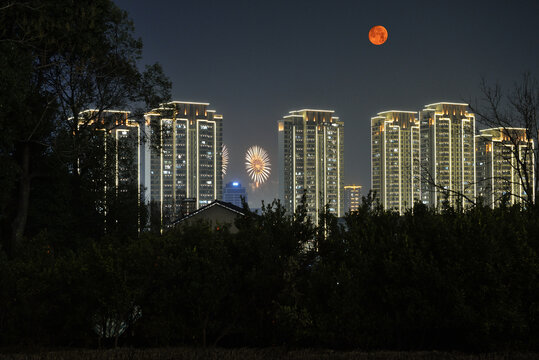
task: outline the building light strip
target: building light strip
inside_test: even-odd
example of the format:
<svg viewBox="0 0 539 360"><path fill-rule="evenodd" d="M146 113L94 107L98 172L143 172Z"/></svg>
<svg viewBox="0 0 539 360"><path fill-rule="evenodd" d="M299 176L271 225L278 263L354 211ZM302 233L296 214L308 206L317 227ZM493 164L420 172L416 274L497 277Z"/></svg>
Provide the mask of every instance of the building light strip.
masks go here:
<svg viewBox="0 0 539 360"><path fill-rule="evenodd" d="M398 146L399 154L399 188L398 186L399 192L399 213L402 214L402 173L401 156L402 152L401 143L401 130L400 126L397 126L398 131L399 143L399 148Z"/></svg>
<svg viewBox="0 0 539 360"><path fill-rule="evenodd" d="M318 219L319 207L319 154L319 150L318 135L317 126L315 123L314 127L315 145L315 203L316 215Z"/></svg>
<svg viewBox="0 0 539 360"><path fill-rule="evenodd" d="M160 219L161 230L162 232L163 218L163 202L163 194L164 190L163 185L163 163L164 159L163 148L163 133L162 128L163 130L163 119L161 119L160 122L160 176L160 209L161 207L160 216L161 214Z"/></svg>
<svg viewBox="0 0 539 360"><path fill-rule="evenodd" d="M199 124L198 119L195 119L196 137L196 209L198 209L200 204L199 191L200 179L199 175L200 161L200 141L198 131L199 133Z"/></svg>
<svg viewBox="0 0 539 360"><path fill-rule="evenodd" d="M216 121L213 122L214 138L214 147L213 149L214 167L213 181L214 185L214 199L217 199L217 136Z"/></svg>
<svg viewBox="0 0 539 360"><path fill-rule="evenodd" d="M386 131L383 131L382 161L383 162L384 172L382 178L384 183L383 190L383 208L387 210L387 184L388 180L387 171L386 150L387 147L386 142ZM385 122L384 125L385 127Z"/></svg>
<svg viewBox="0 0 539 360"><path fill-rule="evenodd" d="M453 189L452 184L453 184L452 167L453 160L452 155L452 150L453 146L452 139L452 123L450 118L440 118L440 120L447 120L448 122L448 126L449 146L449 190ZM454 204L451 200L452 196L450 196L450 204Z"/></svg>
<svg viewBox="0 0 539 360"><path fill-rule="evenodd" d="M341 188L340 175L341 171L340 158L341 153L340 148L340 127L341 126L337 127L337 175L338 179L337 184L337 216L339 217L341 216L340 193Z"/></svg>
<svg viewBox="0 0 539 360"><path fill-rule="evenodd" d="M461 162L460 166L461 170L461 177L460 181L461 183L461 190L464 195L466 193L465 182L465 176L464 155L464 122L469 120L463 119L461 119L461 131L460 135L461 155ZM461 199L461 200L464 206L464 199Z"/></svg>
<svg viewBox="0 0 539 360"><path fill-rule="evenodd" d="M477 183L476 178L477 180L476 173L476 145L475 141L472 141L472 144L473 148L472 149L474 162L473 165L474 193L474 198L476 198L477 194ZM477 133L476 132L475 123L475 117L474 115L470 115L471 120L472 118L472 122L473 134ZM474 138L472 135L472 139Z"/></svg>
<svg viewBox="0 0 539 360"><path fill-rule="evenodd" d="M296 134L295 125L293 125L292 128L292 134L293 152L293 156L292 160L293 166L292 165L293 170L292 174L293 178L292 187L292 213L294 213L296 208Z"/></svg>
<svg viewBox="0 0 539 360"><path fill-rule="evenodd" d="M172 167L171 171L172 183L172 202L173 216L176 216L177 212L177 198L176 194L177 180L176 181L177 175L176 165L177 153L177 143L176 145L177 129L176 122L177 108L173 112L173 117L171 121L172 131Z"/></svg>
<svg viewBox="0 0 539 360"><path fill-rule="evenodd" d="M495 187L494 168L494 150L495 152L494 142L491 142L491 188L491 203L493 204L492 207L494 207L495 198L494 197Z"/></svg>
<svg viewBox="0 0 539 360"><path fill-rule="evenodd" d="M295 110L289 111L290 114L294 114L306 112L319 112L334 113L334 110L329 110L311 109L301 109L299 110Z"/></svg>
<svg viewBox="0 0 539 360"><path fill-rule="evenodd" d="M512 194L511 199L511 203L514 204L516 200L515 191L515 187L520 187L519 185L515 186L514 178L515 172L515 167L517 159L515 155L514 145L513 148L511 151L511 190Z"/></svg>
<svg viewBox="0 0 539 360"><path fill-rule="evenodd" d="M438 132L436 128L438 123L438 115L434 114L429 114L429 119L433 119L433 132L434 136L432 136L431 140L434 145L433 162L434 167L434 171L432 171L433 175L430 175L434 177L434 184L436 184L437 173L438 171L437 160L436 145L436 141L438 138ZM433 190L434 196L434 202L431 204L437 207L438 205L438 189L436 189L436 185L432 186L429 186L429 188L432 187L434 191ZM427 167L430 172L430 168L428 165ZM429 134L430 132L430 126L429 128Z"/></svg>
<svg viewBox="0 0 539 360"><path fill-rule="evenodd" d="M324 164L323 171L324 191L324 206L327 202L327 174L328 170L327 159L327 129L325 125L323 125L324 137L324 149L323 154L324 154L323 158Z"/></svg>
<svg viewBox="0 0 539 360"><path fill-rule="evenodd" d="M190 121L186 119L186 198L191 198L190 183L190 179L191 175L190 170L191 172L190 165L191 161L190 152L190 142L191 134L190 125Z"/></svg>

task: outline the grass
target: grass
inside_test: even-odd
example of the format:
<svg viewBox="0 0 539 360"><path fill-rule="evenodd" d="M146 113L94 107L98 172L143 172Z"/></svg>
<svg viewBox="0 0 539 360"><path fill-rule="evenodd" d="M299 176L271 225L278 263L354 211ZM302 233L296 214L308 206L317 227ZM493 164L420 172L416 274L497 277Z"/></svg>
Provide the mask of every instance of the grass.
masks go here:
<svg viewBox="0 0 539 360"><path fill-rule="evenodd" d="M352 351L339 351L312 349L288 350L281 348L269 348L255 349L249 348L231 349L171 348L145 349L118 348L120 349L96 350L89 350L83 349L75 350L46 351L27 353L0 354L0 359L13 360L200 360L204 359L217 360L264 360L268 359L297 360L355 359L362 360L379 360L383 359L398 360L465 360L500 360L505 359L526 360L539 359L539 353L504 353L470 354L431 351L415 352L379 351L374 352Z"/></svg>

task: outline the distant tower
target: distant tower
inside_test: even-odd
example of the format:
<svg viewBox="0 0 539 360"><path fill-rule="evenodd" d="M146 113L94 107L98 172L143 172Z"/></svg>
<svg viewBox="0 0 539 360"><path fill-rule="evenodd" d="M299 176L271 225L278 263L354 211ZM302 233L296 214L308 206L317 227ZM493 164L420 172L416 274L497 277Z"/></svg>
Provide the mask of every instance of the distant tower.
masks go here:
<svg viewBox="0 0 539 360"><path fill-rule="evenodd" d="M435 207L439 207L447 197L450 205L458 207L465 207L471 204L468 199L473 200L476 194L475 177L475 115L467 111L468 104L460 103L441 102L427 105L420 113L421 153L421 166L422 174L421 195L423 203Z"/></svg>
<svg viewBox="0 0 539 360"><path fill-rule="evenodd" d="M242 207L242 203L241 198L243 197L246 203L248 201L245 187L242 187L240 183L236 181L232 182L228 182L223 190L223 201L231 203L239 207Z"/></svg>
<svg viewBox="0 0 539 360"><path fill-rule="evenodd" d="M397 210L402 214L408 209L413 207L413 203L420 200L420 162L419 124L416 112L392 110L381 112L371 119L371 187L380 203L386 209Z"/></svg>
<svg viewBox="0 0 539 360"><path fill-rule="evenodd" d="M304 109L291 112L278 122L278 131L280 170L280 196L287 211L293 213L300 202L303 194L306 193L308 214L316 223L318 219L318 212L323 210L325 206L329 204L329 211L337 216L342 216L344 212L343 171L343 143L344 123L334 116L334 110L320 110Z"/></svg>
<svg viewBox="0 0 539 360"><path fill-rule="evenodd" d="M222 197L222 115L217 115L214 110L208 110L209 103L174 101L165 103L145 114L147 132L152 138L157 146L147 146L145 165L150 171L147 176L151 186L147 186L152 202L158 204L161 224L170 222L181 216L182 212L181 206L185 199L194 199L196 209Z"/></svg>
<svg viewBox="0 0 539 360"><path fill-rule="evenodd" d="M534 144L533 138L528 141L526 128L501 128L480 129L480 134L475 136L476 144L477 193L483 200L485 204L494 207L499 205L505 196L510 204L520 203L531 195L535 199L535 171L533 162ZM526 183L531 184L532 194L526 194Z"/></svg>
<svg viewBox="0 0 539 360"><path fill-rule="evenodd" d="M362 186L356 185L344 185L344 211L347 212L358 211L361 201L361 190Z"/></svg>

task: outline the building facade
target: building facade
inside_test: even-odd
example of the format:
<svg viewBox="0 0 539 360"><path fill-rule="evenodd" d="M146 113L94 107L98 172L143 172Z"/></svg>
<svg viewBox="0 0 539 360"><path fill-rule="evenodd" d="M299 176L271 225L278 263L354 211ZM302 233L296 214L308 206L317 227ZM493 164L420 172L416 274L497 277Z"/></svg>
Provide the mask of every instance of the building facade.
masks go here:
<svg viewBox="0 0 539 360"><path fill-rule="evenodd" d="M129 117L130 112L121 110L98 110L90 109L80 112L79 117L79 131L83 128L93 135L88 138L93 145L85 154L81 154L79 158L79 171L86 165L99 166L103 172L99 179L110 189L114 188L114 192L127 192L129 187L136 187L140 197L140 188L144 186L143 173L143 168L140 161L144 150L141 144L141 131L139 123Z"/></svg>
<svg viewBox="0 0 539 360"><path fill-rule="evenodd" d="M77 171L79 175L89 181L86 188L95 194L95 208L103 220L103 231L119 226L127 226L134 230L140 230L140 208L142 189L144 188L143 175L144 170L140 161L143 154L143 146L141 146L141 129L139 123L131 118L129 111L117 110L104 110L88 109L79 113L77 128L79 140L85 143L84 151L80 152L77 157Z"/></svg>
<svg viewBox="0 0 539 360"><path fill-rule="evenodd" d="M314 221L318 222L318 213L328 205L329 212L341 217L344 213L344 172L343 152L344 123L335 116L333 110L324 110L304 109L291 112L278 122L278 133L280 168L280 196L287 211L293 213L305 194L308 214Z"/></svg>
<svg viewBox="0 0 539 360"><path fill-rule="evenodd" d="M392 110L378 113L378 115L371 118L371 188L384 209L395 210L402 214L413 205L416 201L420 201L421 189L420 182L421 178L420 167L420 132L417 112Z"/></svg>
<svg viewBox="0 0 539 360"><path fill-rule="evenodd" d="M477 163L477 193L484 203L494 208L504 201L511 205L527 200L535 198L535 188L534 143L533 139L528 139L526 128L505 128L499 127L480 130L480 134L476 135Z"/></svg>
<svg viewBox="0 0 539 360"><path fill-rule="evenodd" d="M421 184L421 198L423 203L431 206L440 207L446 199L454 207L464 207L469 206L476 196L476 190L475 181L476 177L475 144L475 114L467 112L468 104L460 103L441 102L427 105L420 113L420 138Z"/></svg>
<svg viewBox="0 0 539 360"><path fill-rule="evenodd" d="M356 185L344 185L344 211L347 212L358 211L359 207L361 203L361 192L362 186Z"/></svg>
<svg viewBox="0 0 539 360"><path fill-rule="evenodd" d="M244 199L247 204L248 199L247 197L246 188L241 186L240 182L234 181L235 182L230 182L226 184L223 190L223 201L234 205L239 207L243 207L242 198Z"/></svg>
<svg viewBox="0 0 539 360"><path fill-rule="evenodd" d="M182 215L182 204L186 203L185 199L194 199L195 209L199 208L222 198L222 135L223 117L208 109L209 103L177 101L165 103L145 114L146 134L150 136L152 141L146 143L145 167L150 169L146 178L151 186L147 186L148 197L158 208L161 224L171 222Z"/></svg>

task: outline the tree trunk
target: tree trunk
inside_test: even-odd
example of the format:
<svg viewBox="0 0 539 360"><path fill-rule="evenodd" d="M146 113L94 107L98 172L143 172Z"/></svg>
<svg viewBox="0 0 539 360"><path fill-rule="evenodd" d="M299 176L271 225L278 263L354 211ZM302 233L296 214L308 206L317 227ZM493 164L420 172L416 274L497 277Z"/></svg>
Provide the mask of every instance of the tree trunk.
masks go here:
<svg viewBox="0 0 539 360"><path fill-rule="evenodd" d="M13 253L17 244L23 236L25 230L28 214L30 191L30 143L25 141L22 145L21 174L19 182L19 187L17 203L16 216L13 221L12 226L11 248L9 252Z"/></svg>

